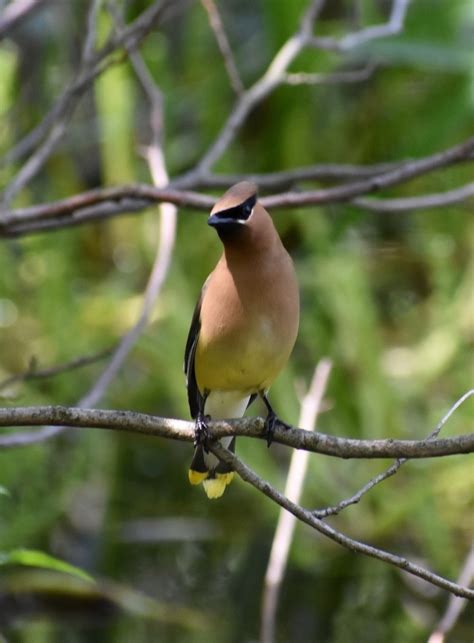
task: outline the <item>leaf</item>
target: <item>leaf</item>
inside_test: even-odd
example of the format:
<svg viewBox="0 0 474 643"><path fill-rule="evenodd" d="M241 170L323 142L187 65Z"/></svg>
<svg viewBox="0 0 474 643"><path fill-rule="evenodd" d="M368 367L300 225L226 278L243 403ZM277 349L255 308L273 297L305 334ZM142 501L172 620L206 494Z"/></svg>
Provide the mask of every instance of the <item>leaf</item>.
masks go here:
<svg viewBox="0 0 474 643"><path fill-rule="evenodd" d="M8 489L2 485L0 485L0 495L10 496L10 493Z"/></svg>
<svg viewBox="0 0 474 643"><path fill-rule="evenodd" d="M58 559L43 552L35 550L21 548L13 550L9 552L0 552L0 565L19 565L37 567L70 574L83 580L94 583L95 581L90 575L81 569L66 562Z"/></svg>

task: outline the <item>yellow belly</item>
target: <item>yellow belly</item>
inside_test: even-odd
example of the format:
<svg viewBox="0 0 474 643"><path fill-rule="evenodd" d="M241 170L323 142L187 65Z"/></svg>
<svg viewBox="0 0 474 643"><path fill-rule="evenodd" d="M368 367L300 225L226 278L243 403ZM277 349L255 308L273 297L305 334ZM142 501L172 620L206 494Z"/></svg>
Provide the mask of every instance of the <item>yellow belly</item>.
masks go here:
<svg viewBox="0 0 474 643"><path fill-rule="evenodd" d="M206 341L206 337L200 337L197 348L195 360L195 369L198 387L201 391L208 390L241 391L250 394L264 389L268 389L285 364L291 351L293 342L288 346L283 346L275 338L271 322L267 320L261 320L257 327L228 337L224 330L219 338L214 337L212 342Z"/></svg>

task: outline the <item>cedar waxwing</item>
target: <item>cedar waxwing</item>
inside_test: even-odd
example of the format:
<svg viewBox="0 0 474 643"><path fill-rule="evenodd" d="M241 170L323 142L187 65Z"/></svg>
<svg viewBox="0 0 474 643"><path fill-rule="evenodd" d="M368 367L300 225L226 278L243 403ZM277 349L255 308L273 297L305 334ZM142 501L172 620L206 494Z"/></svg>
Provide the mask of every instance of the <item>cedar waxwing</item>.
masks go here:
<svg viewBox="0 0 474 643"><path fill-rule="evenodd" d="M286 425L277 418L267 398L267 391L288 360L296 339L299 321L299 291L292 260L284 247L268 213L257 200L256 186L248 182L240 182L228 190L211 211L208 224L215 228L224 246L224 251L217 265L204 284L192 320L185 351L185 370L190 411L196 422L195 452L189 471L189 482L194 485L202 482L208 498L219 498L234 476L230 467L217 459L206 447L207 419L230 419L242 416L248 406L259 394L268 409L265 428L269 445L276 423ZM225 447L235 450L235 436L221 440Z"/></svg>

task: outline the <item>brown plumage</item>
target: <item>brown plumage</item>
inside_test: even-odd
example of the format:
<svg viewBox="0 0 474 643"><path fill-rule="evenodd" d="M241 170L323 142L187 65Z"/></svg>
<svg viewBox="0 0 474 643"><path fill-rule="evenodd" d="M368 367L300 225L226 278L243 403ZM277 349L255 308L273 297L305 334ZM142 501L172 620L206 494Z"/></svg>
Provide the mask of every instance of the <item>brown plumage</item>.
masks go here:
<svg viewBox="0 0 474 643"><path fill-rule="evenodd" d="M256 395L262 396L269 412L266 429L269 443L277 419L266 397L266 392L286 363L291 352L297 335L299 316L299 293L292 261L283 246L269 214L256 200L256 187L252 183L242 182L232 187L215 205L208 220L209 225L215 227L224 245L224 251L216 267L206 281L194 314L185 352L185 368L191 414L196 420L196 432L197 444L189 476L191 483L197 484L203 480L205 490L209 497L219 497L233 476L230 469L205 450L206 415L216 420L241 416ZM235 439L226 439L226 446L234 447Z"/></svg>

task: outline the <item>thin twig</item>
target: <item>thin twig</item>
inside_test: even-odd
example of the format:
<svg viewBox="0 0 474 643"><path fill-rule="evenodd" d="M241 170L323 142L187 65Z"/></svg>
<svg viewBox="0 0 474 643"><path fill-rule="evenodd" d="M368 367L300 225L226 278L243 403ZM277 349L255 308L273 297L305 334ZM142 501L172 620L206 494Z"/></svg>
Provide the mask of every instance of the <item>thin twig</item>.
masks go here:
<svg viewBox="0 0 474 643"><path fill-rule="evenodd" d="M244 87L239 74L232 52L220 15L214 0L201 0L201 3L208 15L209 23L214 34L226 68L230 83L237 96L239 96L244 92Z"/></svg>
<svg viewBox="0 0 474 643"><path fill-rule="evenodd" d="M132 348L148 322L169 271L176 236L177 208L169 203L161 203L160 208L160 234L155 258L152 269L144 294L141 312L136 322L120 341L107 365L88 392L77 402L80 408L95 406L104 396L115 378ZM153 181L158 188L167 186L168 178L161 145L163 137L163 102L160 90L154 83L143 61L135 49L130 48L129 54L141 85L149 102L150 110L150 122L152 133L152 143L147 149L147 159ZM62 432L64 427L45 426L39 431L16 436L7 436L13 439L17 437L23 443L44 441Z"/></svg>
<svg viewBox="0 0 474 643"><path fill-rule="evenodd" d="M346 35L339 39L328 37L313 37L308 44L316 48L340 52L346 52L366 44L374 40L388 37L399 34L403 29L408 8L411 0L393 0L391 12L388 22L383 24L370 26L356 32Z"/></svg>
<svg viewBox="0 0 474 643"><path fill-rule="evenodd" d="M19 382L48 378L87 366L95 363L109 356L112 351L112 347L97 353L77 358L63 364L43 369L38 369L35 360L32 360L29 368L26 372L11 376L0 382L0 391L5 389Z"/></svg>
<svg viewBox="0 0 474 643"><path fill-rule="evenodd" d="M45 138L52 127L60 122L69 120L83 95L90 87L93 81L111 65L121 61L121 59L113 56L120 49L135 46L158 24L168 19L170 15L183 8L188 0L164 0L156 1L118 34L113 35L94 56L81 55L82 63L75 77L39 124L35 127L0 160L0 165L6 165L17 161L31 152ZM88 50L88 43L93 42L93 37L86 37L84 51ZM89 28L92 22L88 19ZM95 5L91 5L91 12Z"/></svg>
<svg viewBox="0 0 474 643"><path fill-rule="evenodd" d="M289 85L304 85L331 84L336 84L355 83L362 82L369 79L373 74L376 68L375 64L371 63L360 69L329 73L307 73L303 72L289 73L285 74L282 82Z"/></svg>
<svg viewBox="0 0 474 643"><path fill-rule="evenodd" d="M45 6L48 0L14 0L8 4L0 16L0 40L4 38L12 29L20 24L23 20L32 15L32 13L43 6Z"/></svg>
<svg viewBox="0 0 474 643"><path fill-rule="evenodd" d="M240 181L251 181L257 184L260 188L272 190L287 188L299 182L355 179L368 177L383 173L393 169L408 161L407 159L390 163L381 163L369 165L340 164L332 163L312 165L288 170L264 173L216 174L210 173L201 175L189 188L203 187L212 188L227 188ZM172 186L180 187L180 176L173 180Z"/></svg>
<svg viewBox="0 0 474 643"><path fill-rule="evenodd" d="M133 346L148 322L154 306L160 293L169 270L175 240L177 211L174 205L167 203L162 203L160 207L160 229L159 240L152 270L145 290L141 312L135 324L121 340L108 364L87 395L82 398L79 406L84 407L93 406L102 398L120 369ZM168 177L161 148L163 122L162 111L163 103L160 91L154 84L140 56L133 47L128 50L135 70L139 69L137 76L150 104L150 122L154 140L146 152L151 175L155 186L159 188L165 187L168 181Z"/></svg>
<svg viewBox="0 0 474 643"><path fill-rule="evenodd" d="M458 188L439 193L411 197L388 199L373 199L360 197L352 200L352 204L363 209L383 213L393 213L443 207L466 201L474 197L474 181Z"/></svg>
<svg viewBox="0 0 474 643"><path fill-rule="evenodd" d="M314 511L315 516L322 519L331 515L336 515L347 507L358 503L365 494L377 485L397 473L401 466L407 462L407 458L399 458L388 468L373 478L357 492L350 497L339 502L337 505ZM427 436L427 440L437 438L441 430L452 415L462 404L474 394L474 389L471 389L461 396L451 407L443 417L432 432Z"/></svg>
<svg viewBox="0 0 474 643"><path fill-rule="evenodd" d="M296 517L282 508L279 515L264 581L261 616L261 635L260 640L264 643L272 643L275 639L275 631L276 615L280 591L296 523ZM310 387L302 402L300 416L298 424L305 429L310 431L314 429L326 388L332 364L330 360L323 358L316 367ZM284 493L290 499L295 503L299 503L308 466L309 452L294 450L292 456Z"/></svg>
<svg viewBox="0 0 474 643"><path fill-rule="evenodd" d="M249 88L240 94L234 106L216 138L197 164L196 168L183 178L184 182L191 181L203 174L208 173L211 168L219 159L227 149L253 108L272 92L278 86L283 82L284 75L293 61L306 45L310 37L310 32L323 4L323 0L313 0L303 15L300 27L283 45L273 58L262 76Z"/></svg>
<svg viewBox="0 0 474 643"><path fill-rule="evenodd" d="M449 438L437 439L407 440L384 439L378 440L362 440L338 437L332 435L295 428L286 429L277 427L274 434L274 441L286 446L344 459L350 458L365 459L398 458L428 458L474 453L474 433L468 433ZM38 406L36 407L20 407L0 408L0 426L6 427L21 426L40 426L44 424L62 426L116 430L186 441L194 441L194 423L175 419L166 418L128 411L106 410L59 406ZM243 436L259 439L265 439L265 423L263 418L255 417L227 421L223 420L209 422L209 434L211 439L219 439L231 436ZM14 441L7 446L17 446ZM0 446L6 446L2 438ZM11 439L18 436L4 436Z"/></svg>
<svg viewBox="0 0 474 643"><path fill-rule="evenodd" d="M62 118L56 120L42 143L28 159L17 173L14 178L4 190L2 200L4 204L9 204L18 192L38 173L52 153L66 131L69 120L74 110L69 109L64 111ZM93 56L96 37L97 15L102 0L91 0L86 21L87 28L81 55L81 70L90 63ZM71 102L70 105L75 104Z"/></svg>
<svg viewBox="0 0 474 643"><path fill-rule="evenodd" d="M373 478L357 492L350 497L339 502L337 505L313 511L313 513L317 518L322 519L332 515L336 515L338 514L347 507L358 503L366 493L379 484L396 473L402 465L402 464L408 460L400 458L387 469Z"/></svg>
<svg viewBox="0 0 474 643"><path fill-rule="evenodd" d="M452 630L464 608L466 607L467 603L465 599L455 596L450 596L446 610L428 640L428 643L444 643L446 634ZM474 543L467 556L457 581L459 585L469 586L474 578Z"/></svg>

